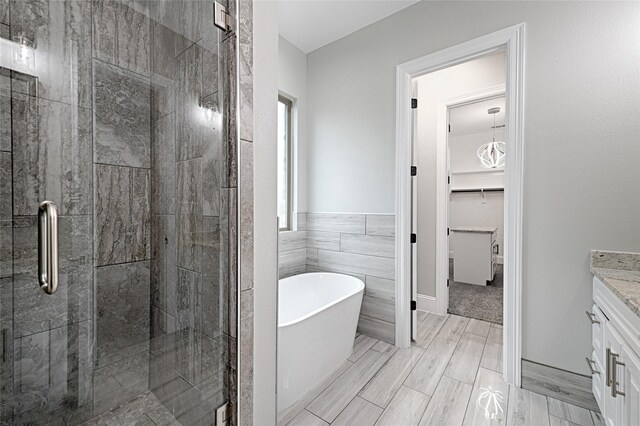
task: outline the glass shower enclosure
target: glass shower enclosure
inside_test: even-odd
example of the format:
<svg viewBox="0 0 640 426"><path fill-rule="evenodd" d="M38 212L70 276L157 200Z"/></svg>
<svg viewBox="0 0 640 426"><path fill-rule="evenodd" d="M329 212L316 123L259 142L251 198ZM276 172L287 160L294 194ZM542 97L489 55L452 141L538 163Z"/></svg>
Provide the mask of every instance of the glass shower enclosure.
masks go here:
<svg viewBox="0 0 640 426"><path fill-rule="evenodd" d="M102 422L109 424L215 424L216 408L234 399L234 371L236 296L236 216L234 141L235 33L214 26L214 2L209 0L0 0L0 424L76 424Z"/></svg>

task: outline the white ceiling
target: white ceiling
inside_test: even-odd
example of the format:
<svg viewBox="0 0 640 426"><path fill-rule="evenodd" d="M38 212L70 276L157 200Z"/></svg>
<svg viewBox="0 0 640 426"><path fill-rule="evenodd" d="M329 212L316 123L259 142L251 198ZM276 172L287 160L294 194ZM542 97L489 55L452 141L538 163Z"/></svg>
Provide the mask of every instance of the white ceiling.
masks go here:
<svg viewBox="0 0 640 426"><path fill-rule="evenodd" d="M308 53L354 32L401 10L415 3L420 0L278 0L279 34L304 52Z"/></svg>
<svg viewBox="0 0 640 426"><path fill-rule="evenodd" d="M492 131L493 121L493 116L488 113L488 109L494 107L500 107L500 112L496 114L496 125L501 125L505 124L505 98L501 97L494 99L481 101L453 108L449 110L449 122L451 125L451 135L453 136Z"/></svg>

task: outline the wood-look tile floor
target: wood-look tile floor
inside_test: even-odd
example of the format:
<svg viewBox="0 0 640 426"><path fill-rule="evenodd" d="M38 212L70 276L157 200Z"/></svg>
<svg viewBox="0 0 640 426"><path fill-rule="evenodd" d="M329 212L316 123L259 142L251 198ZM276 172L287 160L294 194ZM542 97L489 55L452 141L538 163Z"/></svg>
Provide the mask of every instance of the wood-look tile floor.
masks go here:
<svg viewBox="0 0 640 426"><path fill-rule="evenodd" d="M502 378L502 326L454 315L442 316L419 312L418 338L411 348L401 349L364 335L357 335L352 355L338 370L291 408L279 413L278 426L377 425L402 426L421 425L471 425L596 426L605 425L600 414L567 403L506 384Z"/></svg>

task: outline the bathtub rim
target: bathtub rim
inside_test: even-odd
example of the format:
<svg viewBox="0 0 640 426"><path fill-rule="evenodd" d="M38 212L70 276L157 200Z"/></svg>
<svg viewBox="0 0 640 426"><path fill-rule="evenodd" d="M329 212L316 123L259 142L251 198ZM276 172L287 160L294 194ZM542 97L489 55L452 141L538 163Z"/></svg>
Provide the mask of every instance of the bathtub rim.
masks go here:
<svg viewBox="0 0 640 426"><path fill-rule="evenodd" d="M308 272L277 280L279 285L281 281L291 278L303 275L325 275L345 277L358 281L358 289L332 301L332 302L322 306L321 307L311 311L307 314L294 320L282 324L278 324L278 330L297 324L315 315L320 312L329 308L355 295L360 292L364 292L366 286L365 285L364 281L354 276L342 273L330 272ZM280 291L279 287L277 291Z"/></svg>

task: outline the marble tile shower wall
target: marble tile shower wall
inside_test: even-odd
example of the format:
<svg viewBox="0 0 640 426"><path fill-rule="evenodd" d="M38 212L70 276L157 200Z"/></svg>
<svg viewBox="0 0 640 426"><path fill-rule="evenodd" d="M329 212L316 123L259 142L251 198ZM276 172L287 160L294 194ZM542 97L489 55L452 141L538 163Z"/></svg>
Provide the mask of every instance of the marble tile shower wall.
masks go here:
<svg viewBox="0 0 640 426"><path fill-rule="evenodd" d="M234 100L237 95L234 73L219 71L235 69L235 38L217 30L207 18L212 0L200 1L0 0L0 37L22 34L34 41L46 62L37 78L0 69L0 309L2 356L0 367L0 423L78 423L105 412L150 389L179 421L189 425L213 422L213 409L234 394L237 296L235 291L237 224L237 144ZM52 297L32 290L37 284L37 205L50 198L60 207L60 289ZM241 118L251 120L251 37L251 10L244 5L245 22L240 32L245 67L241 79ZM252 312L252 268L243 262L243 275L242 309ZM252 170L251 124L242 128L244 176ZM243 194L241 220L252 225L252 205ZM252 247L251 232L239 236ZM252 323L244 326L252 342ZM208 113L199 105L207 105L212 111Z"/></svg>
<svg viewBox="0 0 640 426"><path fill-rule="evenodd" d="M83 414L74 417L78 406L93 408L94 330L93 182L91 2L4 1L0 2L0 37L7 38L20 34L36 42L39 62L38 78L0 68L0 312L1 344L0 375L0 424L58 423L80 419ZM53 295L47 295L37 287L37 204L46 199L54 200L59 209L59 258L59 290Z"/></svg>
<svg viewBox="0 0 640 426"><path fill-rule="evenodd" d="M358 327L359 332L389 343L394 343L395 335L395 215L362 214L302 213L298 217L304 216L304 227L297 230L279 233L279 264L280 278L307 272L316 272L323 271L344 273L358 277L366 284Z"/></svg>
<svg viewBox="0 0 640 426"><path fill-rule="evenodd" d="M254 337L254 202L253 182L254 178L253 143L254 138L253 127L253 0L237 0L238 4L239 23L238 36L238 51L239 90L238 97L240 126L239 130L240 146L239 168L240 172L239 187L239 220L240 262L238 270L240 274L240 296L238 305L232 304L230 306L240 306L238 330L240 334L238 361L232 357L232 390L234 376L239 378L238 386L233 390L237 393L240 418L232 418L232 423L247 426L254 425L253 413ZM231 107L235 106L236 102L230 102ZM233 369L237 364L239 372ZM234 0L229 0L231 6Z"/></svg>

